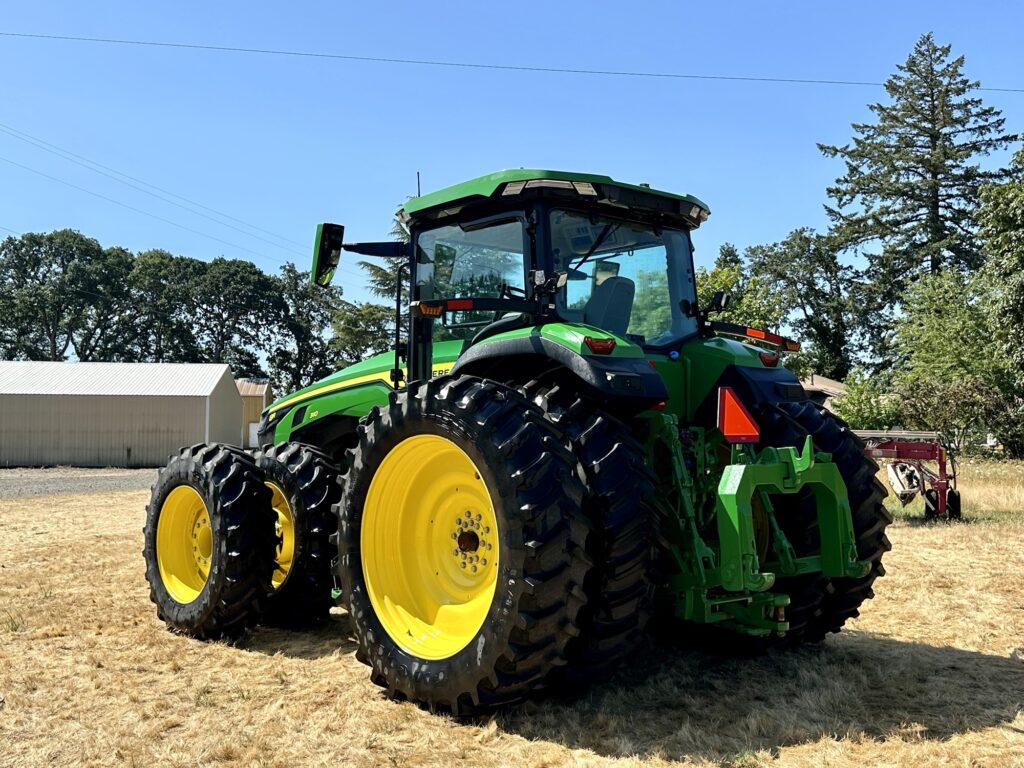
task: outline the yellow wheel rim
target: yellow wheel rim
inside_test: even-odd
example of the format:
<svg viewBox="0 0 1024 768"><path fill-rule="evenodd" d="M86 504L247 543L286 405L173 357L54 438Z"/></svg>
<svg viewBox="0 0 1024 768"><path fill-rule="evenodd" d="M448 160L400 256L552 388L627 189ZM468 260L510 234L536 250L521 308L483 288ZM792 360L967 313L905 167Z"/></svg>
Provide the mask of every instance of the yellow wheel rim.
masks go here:
<svg viewBox="0 0 1024 768"><path fill-rule="evenodd" d="M188 486L178 486L168 495L161 508L157 523L156 550L158 566L163 585L172 599L181 604L191 603L198 597L208 579L213 551L213 535L210 518L205 502L196 490Z"/></svg>
<svg viewBox="0 0 1024 768"><path fill-rule="evenodd" d="M363 574L371 604L384 629L403 650L419 658L435 660L451 657L471 643L486 619L495 595L499 548L497 520L489 492L475 464L464 451L447 438L424 434L404 439L384 457L371 482L364 506L360 539Z"/></svg>
<svg viewBox="0 0 1024 768"><path fill-rule="evenodd" d="M271 504L276 514L275 529L278 541L275 570L272 577L272 586L276 590L284 583L292 564L295 546L295 537L294 522L291 507L283 490L276 483L266 482L267 487L272 491L272 499Z"/></svg>

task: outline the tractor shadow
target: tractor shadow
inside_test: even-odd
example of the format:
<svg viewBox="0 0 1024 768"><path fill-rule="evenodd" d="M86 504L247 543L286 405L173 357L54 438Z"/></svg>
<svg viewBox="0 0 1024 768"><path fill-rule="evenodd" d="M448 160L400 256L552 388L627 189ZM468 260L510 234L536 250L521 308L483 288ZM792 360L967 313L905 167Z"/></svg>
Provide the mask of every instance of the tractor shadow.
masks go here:
<svg viewBox="0 0 1024 768"><path fill-rule="evenodd" d="M685 758L727 761L756 749L774 753L783 747L815 741L823 737L945 739L955 734L998 726L1024 733L1013 721L1024 705L1024 648L1007 657L847 631L820 645L755 657L722 656L705 650L674 647L654 640L624 664L615 677L573 701L549 698L527 703L497 716L500 728L531 740L550 741L612 757L655 755L671 761Z"/></svg>
<svg viewBox="0 0 1024 768"><path fill-rule="evenodd" d="M350 622L347 614L335 612L324 622L308 627L300 627L291 629L260 627L247 633L237 644L240 649L270 656L279 654L291 658L312 660L322 658L336 654L343 655L356 651L356 643L351 634Z"/></svg>

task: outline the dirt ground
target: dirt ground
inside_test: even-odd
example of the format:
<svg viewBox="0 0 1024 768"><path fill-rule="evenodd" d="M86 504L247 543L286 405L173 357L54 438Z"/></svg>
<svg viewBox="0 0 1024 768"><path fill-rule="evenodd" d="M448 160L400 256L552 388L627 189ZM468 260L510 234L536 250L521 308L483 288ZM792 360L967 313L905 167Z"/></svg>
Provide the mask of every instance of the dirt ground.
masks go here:
<svg viewBox="0 0 1024 768"><path fill-rule="evenodd" d="M340 612L327 627L309 633L257 630L236 645L198 642L166 632L149 602L140 549L146 490L101 490L85 493L72 481L68 493L28 496L0 491L0 766L132 765L137 766L551 766L707 764L738 766L840 766L887 765L1024 766L1024 467L965 467L964 504L968 523L921 525L913 507L890 528L893 550L885 559L887 573L861 619L820 646L752 659L736 659L688 649L668 641L650 642L612 681L574 702L548 699L515 707L493 718L465 723L384 699L354 656L346 616Z"/></svg>

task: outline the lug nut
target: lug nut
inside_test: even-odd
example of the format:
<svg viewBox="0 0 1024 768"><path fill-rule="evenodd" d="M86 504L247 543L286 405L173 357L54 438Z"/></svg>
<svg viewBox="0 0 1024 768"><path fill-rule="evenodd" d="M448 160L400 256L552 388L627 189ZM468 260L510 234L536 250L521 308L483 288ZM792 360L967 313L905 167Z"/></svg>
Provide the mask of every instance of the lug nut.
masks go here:
<svg viewBox="0 0 1024 768"><path fill-rule="evenodd" d="M460 567L464 569L465 567L466 569L466 564L463 560L463 562L460 562Z"/></svg>
<svg viewBox="0 0 1024 768"><path fill-rule="evenodd" d="M477 571L477 567L478 566L474 565L470 567L472 572L476 572Z"/></svg>

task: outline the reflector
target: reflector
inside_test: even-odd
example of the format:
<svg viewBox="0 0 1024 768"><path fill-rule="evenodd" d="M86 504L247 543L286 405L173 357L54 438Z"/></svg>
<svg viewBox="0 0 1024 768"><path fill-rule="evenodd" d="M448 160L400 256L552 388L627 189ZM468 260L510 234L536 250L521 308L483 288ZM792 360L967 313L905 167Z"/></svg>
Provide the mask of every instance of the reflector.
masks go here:
<svg viewBox="0 0 1024 768"><path fill-rule="evenodd" d="M718 404L718 428L728 442L733 443L754 443L759 441L759 427L731 387L721 387L719 391Z"/></svg>
<svg viewBox="0 0 1024 768"><path fill-rule="evenodd" d="M610 354L614 349L616 345L615 339L611 338L595 338L586 336L583 341L591 351L596 354Z"/></svg>

